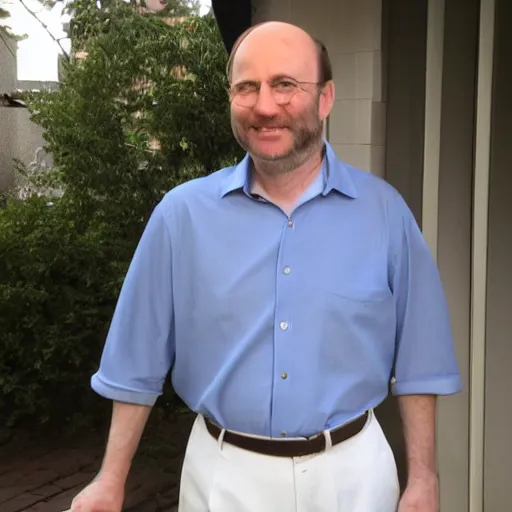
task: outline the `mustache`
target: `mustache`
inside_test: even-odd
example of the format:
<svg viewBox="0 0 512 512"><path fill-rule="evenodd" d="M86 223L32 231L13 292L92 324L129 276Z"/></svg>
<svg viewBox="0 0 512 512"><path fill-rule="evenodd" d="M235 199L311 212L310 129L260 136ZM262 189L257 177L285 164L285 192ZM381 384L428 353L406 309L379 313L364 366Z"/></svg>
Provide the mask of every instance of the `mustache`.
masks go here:
<svg viewBox="0 0 512 512"><path fill-rule="evenodd" d="M268 117L264 118L262 117L256 118L246 124L252 127L257 128L284 128L289 127L289 123L284 119L280 119L274 116L275 117Z"/></svg>

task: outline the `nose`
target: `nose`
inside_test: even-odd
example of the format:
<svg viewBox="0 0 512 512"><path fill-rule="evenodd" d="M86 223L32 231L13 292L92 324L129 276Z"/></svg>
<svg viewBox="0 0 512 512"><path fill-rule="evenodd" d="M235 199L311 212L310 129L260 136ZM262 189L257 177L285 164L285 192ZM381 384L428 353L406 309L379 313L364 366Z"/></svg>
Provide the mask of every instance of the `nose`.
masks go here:
<svg viewBox="0 0 512 512"><path fill-rule="evenodd" d="M276 103L272 93L272 89L268 84L262 83L259 92L257 101L254 107L254 111L261 116L270 117L277 115L279 112L280 106Z"/></svg>

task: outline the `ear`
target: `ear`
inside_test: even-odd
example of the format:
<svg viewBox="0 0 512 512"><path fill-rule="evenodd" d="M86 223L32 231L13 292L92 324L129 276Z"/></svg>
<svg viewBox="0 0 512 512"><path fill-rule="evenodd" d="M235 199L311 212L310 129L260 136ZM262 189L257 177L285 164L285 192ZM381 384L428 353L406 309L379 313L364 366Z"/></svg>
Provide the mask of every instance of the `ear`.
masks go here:
<svg viewBox="0 0 512 512"><path fill-rule="evenodd" d="M331 112L334 103L335 97L335 89L334 82L330 79L323 87L320 93L319 100L319 116L322 121L328 117Z"/></svg>

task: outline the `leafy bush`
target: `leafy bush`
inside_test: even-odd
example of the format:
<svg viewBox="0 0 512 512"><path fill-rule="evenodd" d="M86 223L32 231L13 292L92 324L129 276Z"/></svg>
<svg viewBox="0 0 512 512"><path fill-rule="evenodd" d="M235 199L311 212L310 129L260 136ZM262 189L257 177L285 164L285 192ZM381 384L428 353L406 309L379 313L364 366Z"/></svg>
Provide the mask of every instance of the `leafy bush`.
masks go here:
<svg viewBox="0 0 512 512"><path fill-rule="evenodd" d="M36 418L43 423L60 417L59 409L65 415L76 409L80 411L88 394L85 389L90 374L97 363L101 347L101 340L105 335L121 276L127 265L116 256L127 252L110 237L112 230L107 226L91 222L80 232L65 201L58 200L52 204L46 198L34 196L23 202L12 203L0 212L0 301L2 313L0 321L0 409L10 424L21 418Z"/></svg>
<svg viewBox="0 0 512 512"><path fill-rule="evenodd" d="M53 154L52 185L60 190L59 198L35 194L22 201L8 201L0 211L0 416L5 424L13 425L25 420L61 425L76 417L93 418L101 401L89 389L90 374L95 371L120 288L134 250L151 211L166 191L184 180L210 172L237 159L241 154L231 134L224 72L226 55L213 17L193 17L170 26L157 16L143 16L122 1L109 3L109 17L103 17L101 30L91 30L92 36L83 44L87 51L86 59L72 59L65 66L65 79L58 91L27 96L34 121L44 127L48 151ZM81 0L90 12L97 3ZM81 24L87 17L82 13Z"/></svg>

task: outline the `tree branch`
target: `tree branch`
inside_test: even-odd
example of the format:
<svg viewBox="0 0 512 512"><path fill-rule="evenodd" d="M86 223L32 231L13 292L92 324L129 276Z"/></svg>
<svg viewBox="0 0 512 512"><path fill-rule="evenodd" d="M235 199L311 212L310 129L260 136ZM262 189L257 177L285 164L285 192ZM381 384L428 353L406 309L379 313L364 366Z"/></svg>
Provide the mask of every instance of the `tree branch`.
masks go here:
<svg viewBox="0 0 512 512"><path fill-rule="evenodd" d="M38 17L36 13L29 8L25 3L24 0L19 0L19 1L29 14L33 16L43 28L54 42L59 46L62 52L65 59L69 61L69 54L65 50L60 42L60 39L57 39L51 32L46 24Z"/></svg>

